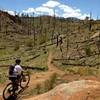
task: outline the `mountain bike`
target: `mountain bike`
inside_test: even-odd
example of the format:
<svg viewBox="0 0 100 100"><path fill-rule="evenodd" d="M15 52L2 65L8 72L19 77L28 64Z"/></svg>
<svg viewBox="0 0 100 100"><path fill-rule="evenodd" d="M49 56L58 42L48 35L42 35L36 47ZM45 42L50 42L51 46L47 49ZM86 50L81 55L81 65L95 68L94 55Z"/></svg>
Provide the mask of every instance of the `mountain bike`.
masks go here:
<svg viewBox="0 0 100 100"><path fill-rule="evenodd" d="M13 82L8 83L4 89L3 92L3 99L6 100L16 100L17 96L20 92L18 91L21 89L23 89L28 86L30 80L30 76L28 72L26 71L27 72L23 72L23 76L22 74L19 80L19 82L17 88Z"/></svg>

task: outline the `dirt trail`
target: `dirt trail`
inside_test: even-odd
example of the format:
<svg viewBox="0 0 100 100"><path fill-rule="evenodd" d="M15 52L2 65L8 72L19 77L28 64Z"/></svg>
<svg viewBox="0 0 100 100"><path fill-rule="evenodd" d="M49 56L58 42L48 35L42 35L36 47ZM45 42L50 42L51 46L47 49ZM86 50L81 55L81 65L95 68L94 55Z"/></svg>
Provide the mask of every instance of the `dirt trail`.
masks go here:
<svg viewBox="0 0 100 100"><path fill-rule="evenodd" d="M34 73L31 75L31 77L30 81L29 86L26 91L29 91L38 84L40 84L44 82L46 80L50 78L50 77L53 73L57 73L57 75L61 77L62 76L66 73L65 72L60 70L54 65L52 63L52 59L53 59L51 51L48 56L48 60L47 63L48 67L48 71L44 72Z"/></svg>
<svg viewBox="0 0 100 100"><path fill-rule="evenodd" d="M62 71L59 69L53 64L52 65L52 61L53 57L51 52L50 51L48 58L48 72L52 72L56 73L61 76L62 76L66 73L63 71Z"/></svg>
<svg viewBox="0 0 100 100"><path fill-rule="evenodd" d="M35 86L40 83L41 83L47 79L49 79L49 78L53 73L57 73L59 76L63 76L65 73L64 72L60 70L51 63L52 61L52 53L49 53L47 65L48 65L48 71L44 72L34 73L31 75L30 83L29 84L29 88L27 89L31 89L34 85Z"/></svg>

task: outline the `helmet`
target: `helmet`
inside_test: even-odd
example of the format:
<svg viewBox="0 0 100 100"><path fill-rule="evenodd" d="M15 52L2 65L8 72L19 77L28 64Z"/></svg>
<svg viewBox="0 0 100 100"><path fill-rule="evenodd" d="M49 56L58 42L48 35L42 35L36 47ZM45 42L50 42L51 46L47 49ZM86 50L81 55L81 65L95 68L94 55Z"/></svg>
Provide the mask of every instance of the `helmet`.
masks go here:
<svg viewBox="0 0 100 100"><path fill-rule="evenodd" d="M21 60L20 59L16 59L15 63L16 61L16 64L20 64Z"/></svg>

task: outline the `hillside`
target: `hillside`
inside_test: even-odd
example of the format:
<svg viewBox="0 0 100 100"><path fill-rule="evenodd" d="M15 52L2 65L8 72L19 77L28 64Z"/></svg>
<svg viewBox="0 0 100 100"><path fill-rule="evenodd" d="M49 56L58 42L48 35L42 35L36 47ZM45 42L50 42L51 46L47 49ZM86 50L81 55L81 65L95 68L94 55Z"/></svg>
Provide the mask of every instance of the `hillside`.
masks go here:
<svg viewBox="0 0 100 100"><path fill-rule="evenodd" d="M99 62L98 56L99 54L99 38L97 37L91 39L91 37L95 34L99 32L100 25L100 21L98 19L97 21L91 20L80 20L76 18L65 18L67 19L61 18L48 16L44 16L30 17L27 15L23 15L21 16L17 15L13 16L8 14L7 12L1 11L0 12L0 52L1 56L0 58L1 64L4 64L8 62L7 59L10 60L11 63L12 61L11 59L20 57L21 58L25 61L22 63L26 63L27 60L29 64L31 60L28 59L34 59L34 57L40 55L41 53L46 51L52 48L52 46L49 46L51 43L51 45L55 44L57 45L53 46L54 49L52 49L56 51L54 59L57 59L61 62L66 65L66 60L69 59L67 64L70 65L70 64L79 65L90 65L91 61L93 64L91 65L94 65ZM60 38L61 37L62 37L62 41L63 43L61 45L57 44L57 41L59 42ZM60 60L59 59L63 59L63 62ZM49 45L48 46L44 46L47 45ZM55 47L59 46L58 47L58 48Z"/></svg>

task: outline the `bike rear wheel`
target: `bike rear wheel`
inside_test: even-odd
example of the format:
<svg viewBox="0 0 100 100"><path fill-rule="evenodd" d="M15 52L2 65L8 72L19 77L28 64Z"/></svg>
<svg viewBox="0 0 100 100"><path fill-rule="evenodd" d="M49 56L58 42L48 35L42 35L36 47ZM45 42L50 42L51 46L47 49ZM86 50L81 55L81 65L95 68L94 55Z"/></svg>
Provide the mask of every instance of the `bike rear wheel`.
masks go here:
<svg viewBox="0 0 100 100"><path fill-rule="evenodd" d="M21 79L20 82L20 87L23 88L27 87L29 83L30 79L30 75L28 73L24 73L24 74Z"/></svg>
<svg viewBox="0 0 100 100"><path fill-rule="evenodd" d="M5 88L4 87L3 94L3 99L6 100L13 100L11 99L15 98L15 92L13 87L13 83L11 81L10 84L9 82Z"/></svg>

